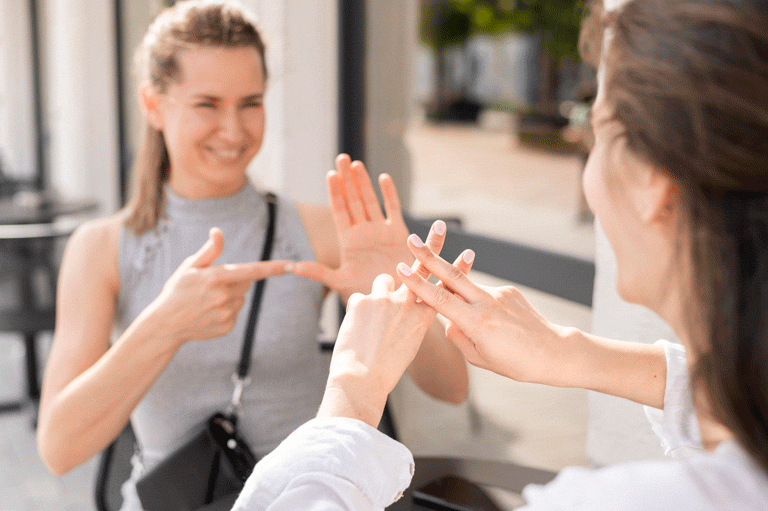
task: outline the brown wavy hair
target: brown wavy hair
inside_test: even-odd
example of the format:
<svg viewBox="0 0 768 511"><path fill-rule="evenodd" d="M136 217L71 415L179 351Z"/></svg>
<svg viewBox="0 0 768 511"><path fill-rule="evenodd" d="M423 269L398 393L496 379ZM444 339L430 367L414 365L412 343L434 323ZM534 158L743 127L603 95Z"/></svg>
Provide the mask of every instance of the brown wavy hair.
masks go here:
<svg viewBox="0 0 768 511"><path fill-rule="evenodd" d="M715 416L734 433L739 442L768 474L768 2L752 0L636 0L607 15L594 7L585 37L592 40L584 48L601 49L602 37L595 41L594 19L602 16L600 25L611 29L612 37L604 52L606 102L611 105L631 150L675 178L682 186L681 194L687 221L690 257L693 262L691 303L702 305L687 321L692 337L698 362L693 375L693 387L705 389Z"/></svg>
<svg viewBox="0 0 768 511"><path fill-rule="evenodd" d="M240 47L254 47L261 57L264 77L267 77L265 46L254 19L237 2L209 0L190 0L178 3L160 13L150 26L135 55L135 63L140 83L149 83L157 92L164 93L170 83L180 83L183 77L178 58L179 51L197 46ZM164 208L163 184L169 179L170 166L168 154L162 132L154 129L145 118L142 139L132 170L132 182L130 198L124 210L126 226L138 234L154 229Z"/></svg>

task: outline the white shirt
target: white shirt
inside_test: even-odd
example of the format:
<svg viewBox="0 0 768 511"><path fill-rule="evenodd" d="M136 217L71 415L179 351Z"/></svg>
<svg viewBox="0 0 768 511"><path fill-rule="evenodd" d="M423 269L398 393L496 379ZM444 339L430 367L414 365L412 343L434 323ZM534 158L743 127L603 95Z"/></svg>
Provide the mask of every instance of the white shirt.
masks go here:
<svg viewBox="0 0 768 511"><path fill-rule="evenodd" d="M413 456L406 447L363 422L346 418L315 418L293 432L271 453L263 458L256 466L234 506L232 511L254 511L258 510L281 511L381 510L401 497L411 480L414 469Z"/></svg>
<svg viewBox="0 0 768 511"><path fill-rule="evenodd" d="M578 467L565 468L548 486L528 485L522 494L528 504L520 511L577 511L582 510L653 511L753 511L768 510L768 477L735 441L725 441L712 453L701 452L698 428L690 401L690 389L684 351L681 346L663 342L667 356L668 376L666 384L664 411L649 410L648 416L666 451L671 454L686 451L689 456L683 460L655 460L622 464L595 470ZM407 448L362 422L342 417L311 420L291 434L276 450L259 462L232 511L255 511L259 510L358 511L380 510L396 500L409 484L413 473L413 458Z"/></svg>

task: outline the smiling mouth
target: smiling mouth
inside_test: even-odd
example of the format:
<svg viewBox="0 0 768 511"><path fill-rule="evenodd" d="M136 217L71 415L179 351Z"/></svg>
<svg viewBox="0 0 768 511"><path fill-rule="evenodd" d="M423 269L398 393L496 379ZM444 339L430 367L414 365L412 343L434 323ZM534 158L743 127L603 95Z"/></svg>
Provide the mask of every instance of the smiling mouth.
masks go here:
<svg viewBox="0 0 768 511"><path fill-rule="evenodd" d="M208 152L214 156L218 160L225 162L233 162L239 159L245 151L244 148L236 149L213 149L215 148L207 148Z"/></svg>

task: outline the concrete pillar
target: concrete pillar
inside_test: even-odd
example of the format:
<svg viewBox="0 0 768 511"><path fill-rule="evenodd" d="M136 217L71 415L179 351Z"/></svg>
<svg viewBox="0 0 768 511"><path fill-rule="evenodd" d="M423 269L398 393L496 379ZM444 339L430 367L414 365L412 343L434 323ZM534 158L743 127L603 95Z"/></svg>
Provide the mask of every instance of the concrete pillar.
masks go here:
<svg viewBox="0 0 768 511"><path fill-rule="evenodd" d="M364 124L367 168L374 177L385 172L392 175L399 192L403 207L407 209L410 202L410 156L404 142L404 133L412 113L409 101L413 87L413 59L417 45L418 3L414 0L395 0L381 1L369 0L366 4L367 47L366 52L366 107Z"/></svg>
<svg viewBox="0 0 768 511"><path fill-rule="evenodd" d="M35 146L35 131L31 40L29 4L28 0L3 0L0 4L0 163L5 174L15 179L30 180L34 178L37 165Z"/></svg>
<svg viewBox="0 0 768 511"><path fill-rule="evenodd" d="M101 213L110 213L118 208L118 156L115 72L115 47L113 3L100 0L45 0L43 10L45 39L44 60L46 64L44 89L46 96L48 122L50 185L65 198L93 198L101 204Z"/></svg>
<svg viewBox="0 0 768 511"><path fill-rule="evenodd" d="M332 169L337 150L337 0L321 0L310 2L300 2L265 0L246 0L242 4L256 13L259 19L259 27L266 39L269 78L266 95L266 133L263 148L249 167L249 173L254 181L296 200L327 204L325 174Z"/></svg>

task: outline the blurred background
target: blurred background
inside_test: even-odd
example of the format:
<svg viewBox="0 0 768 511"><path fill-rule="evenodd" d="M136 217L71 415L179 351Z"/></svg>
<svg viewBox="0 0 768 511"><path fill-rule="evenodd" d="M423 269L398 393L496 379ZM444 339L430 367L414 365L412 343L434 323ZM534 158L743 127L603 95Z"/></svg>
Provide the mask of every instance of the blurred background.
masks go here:
<svg viewBox="0 0 768 511"><path fill-rule="evenodd" d="M588 109L595 90L595 72L579 59L577 45L581 11L577 0L241 0L257 14L268 45L267 133L264 146L248 170L257 184L300 201L327 203L324 175L339 151L365 161L372 175L387 172L394 176L413 229L442 217L462 243L478 243L476 280L491 284L513 282L523 288L536 307L555 322L591 330L596 236L581 190L581 174L589 144ZM52 329L56 271L63 243L74 228L86 219L116 211L126 200L130 165L137 145L140 120L131 55L153 17L168 3L158 0L1 0L0 15L0 299L0 510L93 510L97 458L60 478L49 475L37 456L34 435L35 405ZM479 370L471 370L471 397L463 406L435 404L408 381L403 381L390 400L399 436L417 455L456 455L503 460L554 470L570 465L602 464L587 449L589 405L587 392L519 384Z"/></svg>

